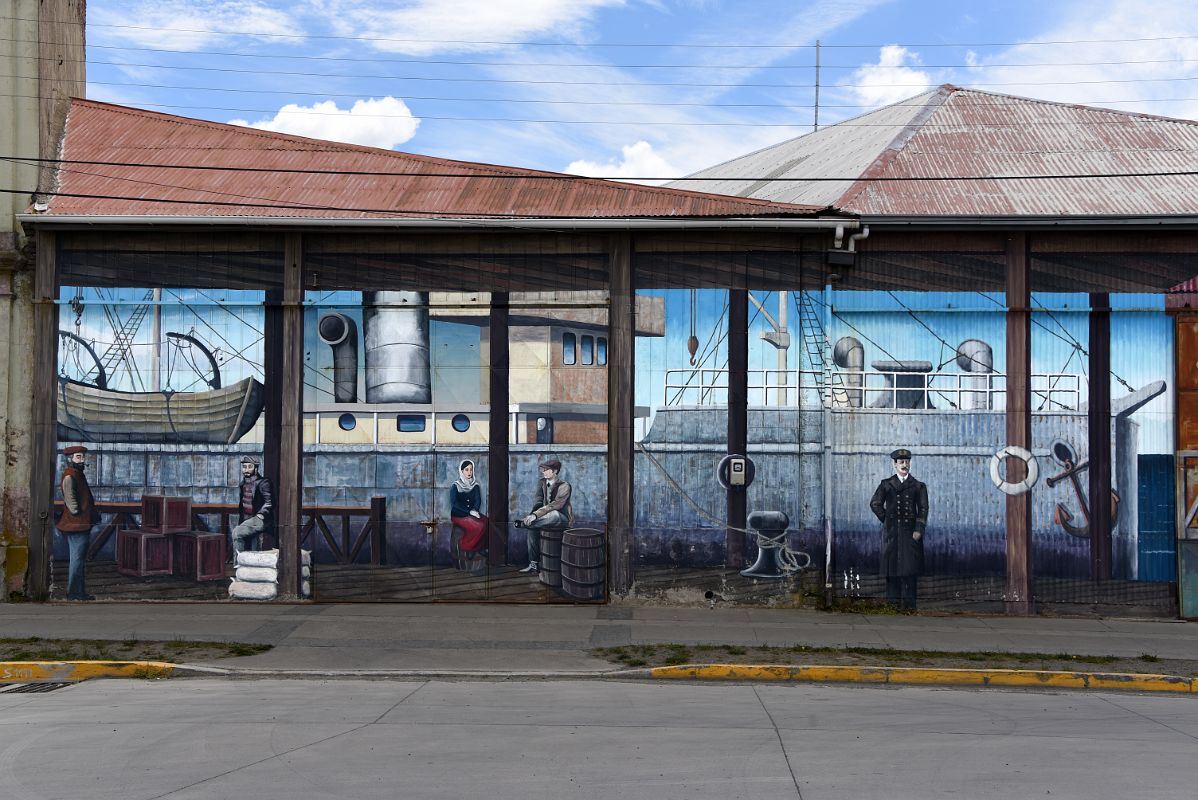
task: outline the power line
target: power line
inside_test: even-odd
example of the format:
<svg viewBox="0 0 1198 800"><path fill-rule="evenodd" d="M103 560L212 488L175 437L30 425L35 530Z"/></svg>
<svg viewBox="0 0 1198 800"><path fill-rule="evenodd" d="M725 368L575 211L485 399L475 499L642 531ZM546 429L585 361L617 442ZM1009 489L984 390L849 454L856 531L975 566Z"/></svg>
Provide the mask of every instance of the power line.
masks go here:
<svg viewBox="0 0 1198 800"><path fill-rule="evenodd" d="M809 124L803 121L786 122L736 121L710 122L669 120L578 120L532 117L494 117L418 114L379 114L357 113L353 116L358 119L389 119L494 123L544 124L581 126L591 125L695 127L748 127L790 129L803 129ZM282 108L253 108L145 102L139 106L146 109L167 109L278 116L283 115L318 117L346 117L349 110L319 111L297 106L294 110ZM1134 116L1134 112L1092 108L1095 112L1108 111L1121 115L1118 120L1090 120L1082 121L1060 120L970 123L974 129L994 129L1048 127L1091 127L1103 125L1129 125ZM892 123L873 123L855 122L850 119L827 126L841 128L889 128L897 130L903 126ZM960 131L966 127L965 123L929 123L920 127L936 130ZM36 98L32 96L0 93L0 97ZM644 105L670 105L663 103L648 103ZM1192 120L1178 119L1183 123L1192 123ZM778 110L786 110L789 106L778 106ZM203 87L188 87L203 91ZM801 105L794 108L810 108ZM1173 152L1163 148L1161 152ZM1103 150L1091 152L1111 152Z"/></svg>
<svg viewBox="0 0 1198 800"><path fill-rule="evenodd" d="M372 170L313 169L293 167L255 167L58 159L0 155L0 161L16 161L45 164L73 164L97 166L247 173L307 174L316 175L388 177L397 178L458 178L474 180L597 180L689 182L744 181L782 183L854 182L875 183L998 181L1180 177L1198 176L1198 170L1112 172L1108 173L1065 173L988 176L840 176L783 177L738 175L718 176L617 176L613 178L540 172L522 173L477 173L424 171L408 172L392 172ZM160 184L172 188L202 191L208 190L167 184ZM122 176L101 176L116 180L135 180ZM329 210L317 206L312 209ZM425 213L421 212L394 212L399 213Z"/></svg>
<svg viewBox="0 0 1198 800"><path fill-rule="evenodd" d="M86 27L125 30L140 30L158 32L192 33L225 36L302 40L310 39L321 40L378 42L421 45L446 44L509 46L647 48L711 49L814 49L814 44L770 44L654 43L606 42L581 45L575 42L447 39L375 37L301 33L294 34L258 31L185 28L88 22ZM932 43L900 43L823 45L824 48L847 49L875 49L885 46L898 46L907 48L1002 47L1075 44L1131 43L1191 40L1198 36L1177 35L1173 36L1129 38L1038 40L1016 42ZM79 20L42 20L11 16L6 18L16 21L79 25Z"/></svg>
<svg viewBox="0 0 1198 800"><path fill-rule="evenodd" d="M671 81L576 81L529 79L433 76L370 74L343 74L289 70L256 70L228 67L170 65L128 62L88 61L88 65L198 71L260 75L275 75L295 77L329 77L333 78L460 83L585 86L675 87L698 88L760 88L813 89L815 84L791 83L726 83ZM998 87L1011 86L1041 86L1177 82L1198 80L1197 76L1170 78L1126 78L1102 80L1044 81L1016 81L973 83L972 86ZM927 90L927 84L895 83L844 84L835 84L835 88L916 88Z"/></svg>
<svg viewBox="0 0 1198 800"><path fill-rule="evenodd" d="M262 59L384 64L410 64L466 66L614 68L623 69L691 69L780 70L811 70L814 64L769 64L639 63L536 61L488 61L422 58L371 58L340 56L290 55L275 53L193 50L88 43L87 49L156 53L189 56L248 58ZM821 64L821 69L856 70L866 66L872 69L939 69L1012 68L1110 66L1193 63L1198 59L1173 58L1169 59L1137 59L1106 61L1080 61L971 64L967 63L929 64L908 65L904 64ZM67 43L38 40L39 44L62 45ZM28 40L0 37L0 41L23 42ZM78 62L86 59L45 59L44 60Z"/></svg>
<svg viewBox="0 0 1198 800"><path fill-rule="evenodd" d="M555 100L546 99L422 96L405 94L395 99L405 102L418 101L476 103L506 103L528 105L604 106L639 107L683 107L713 109L761 108L782 111L814 108L814 104L795 103L701 103L651 101ZM112 81L88 80L88 86L111 86L190 91L337 98L361 100L364 96L362 92L352 93L318 92L287 89L250 89L233 87L192 86ZM996 127L1125 125L1126 120L1070 121L987 122L985 127ZM146 103L155 107L221 110L237 110L249 113L280 113L264 109L225 109L201 106ZM703 124L699 123L665 123L654 121L618 123L609 120L593 121L541 120L545 122L581 124ZM840 127L895 127L894 123L855 123L848 121L834 124ZM1140 103L1189 102L1198 98L1176 98L1167 100L1102 101L1113 103ZM820 103L821 108L873 108L865 105L833 105ZM317 112L304 109L293 113L338 116L338 112ZM959 123L947 124L927 123L924 127L959 128ZM360 117L406 118L401 115L359 115ZM924 104L894 104L886 107L916 107ZM462 119L421 115L421 119ZM478 121L504 121L483 117L469 117ZM784 126L802 127L802 123L779 123ZM0 95L33 99L31 95ZM999 103L977 104L998 107Z"/></svg>

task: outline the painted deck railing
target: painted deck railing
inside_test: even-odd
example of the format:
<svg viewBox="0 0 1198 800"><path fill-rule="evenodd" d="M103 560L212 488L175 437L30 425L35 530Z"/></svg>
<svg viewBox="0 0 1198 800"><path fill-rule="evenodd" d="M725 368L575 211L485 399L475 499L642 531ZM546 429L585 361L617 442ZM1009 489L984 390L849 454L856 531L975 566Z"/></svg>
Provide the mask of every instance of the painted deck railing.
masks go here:
<svg viewBox="0 0 1198 800"><path fill-rule="evenodd" d="M318 531L339 564L353 564L365 547L369 547L370 565L385 564L386 506L385 497L373 497L369 506L306 506L301 510L303 522L300 533L300 546L304 545L314 532ZM89 561L93 561L119 528L139 529L142 510L141 502L96 502L96 509L103 517L102 522L95 527L87 555ZM210 519L216 517L215 531L229 536L239 514L237 504L192 504L192 523L195 530L211 531ZM366 520L355 530L351 523L353 518ZM56 511L62 511L63 505L60 500L55 506Z"/></svg>
<svg viewBox="0 0 1198 800"><path fill-rule="evenodd" d="M838 369L831 372L831 397L826 397L823 388L825 374L816 370L748 370L749 405L757 407L819 408L830 403L833 408L896 408L946 410L1004 410L1006 395L1004 373L858 371ZM701 368L666 370L663 397L663 406L723 406L727 405L728 369ZM1075 411L1081 406L1081 375L1067 373L1032 373L1030 385L1034 411Z"/></svg>

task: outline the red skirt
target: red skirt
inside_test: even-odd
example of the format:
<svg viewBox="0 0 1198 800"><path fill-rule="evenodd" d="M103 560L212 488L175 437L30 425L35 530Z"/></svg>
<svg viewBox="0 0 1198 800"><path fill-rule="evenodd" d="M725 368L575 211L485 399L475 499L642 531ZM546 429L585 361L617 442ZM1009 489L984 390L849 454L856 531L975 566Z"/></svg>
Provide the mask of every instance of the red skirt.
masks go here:
<svg viewBox="0 0 1198 800"><path fill-rule="evenodd" d="M471 552L485 548L489 523L488 519L485 515L477 518L472 516L461 517L457 516L451 517L452 524L462 529L464 533L459 541L459 549L463 552Z"/></svg>

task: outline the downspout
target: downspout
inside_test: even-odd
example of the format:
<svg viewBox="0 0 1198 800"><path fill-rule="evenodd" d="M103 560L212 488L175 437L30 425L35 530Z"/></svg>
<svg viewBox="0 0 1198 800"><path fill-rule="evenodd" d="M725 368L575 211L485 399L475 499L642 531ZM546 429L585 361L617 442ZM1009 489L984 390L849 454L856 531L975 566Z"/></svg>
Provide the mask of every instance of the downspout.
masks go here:
<svg viewBox="0 0 1198 800"><path fill-rule="evenodd" d="M824 340L821 345L825 350L824 365L824 395L821 399L822 407L822 425L823 451L821 461L821 477L823 489L823 509L825 541L825 608L830 609L834 601L833 592L832 563L833 546L831 460L832 452L831 409L833 397L831 384L832 376L832 355L830 345L833 293L832 283L827 281L824 288Z"/></svg>
<svg viewBox="0 0 1198 800"><path fill-rule="evenodd" d="M864 224L859 232L850 235L847 248L847 252L851 253L856 252L856 243L868 238L870 233L869 226Z"/></svg>

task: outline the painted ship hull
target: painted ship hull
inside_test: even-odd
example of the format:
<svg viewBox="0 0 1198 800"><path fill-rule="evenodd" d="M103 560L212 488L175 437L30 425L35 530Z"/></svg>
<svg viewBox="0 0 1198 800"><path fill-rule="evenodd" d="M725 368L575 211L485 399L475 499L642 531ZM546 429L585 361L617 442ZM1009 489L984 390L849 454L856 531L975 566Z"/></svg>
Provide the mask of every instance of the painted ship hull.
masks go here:
<svg viewBox="0 0 1198 800"><path fill-rule="evenodd" d="M251 377L228 386L203 392L123 392L104 389L73 381L60 381L57 414L59 441L152 444L232 444L241 439L256 423L264 407L264 385Z"/></svg>

